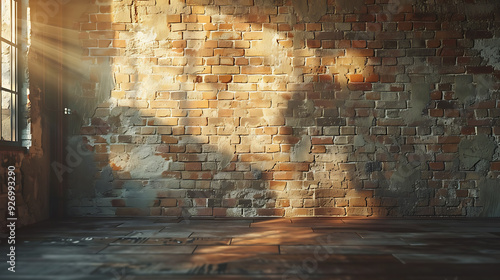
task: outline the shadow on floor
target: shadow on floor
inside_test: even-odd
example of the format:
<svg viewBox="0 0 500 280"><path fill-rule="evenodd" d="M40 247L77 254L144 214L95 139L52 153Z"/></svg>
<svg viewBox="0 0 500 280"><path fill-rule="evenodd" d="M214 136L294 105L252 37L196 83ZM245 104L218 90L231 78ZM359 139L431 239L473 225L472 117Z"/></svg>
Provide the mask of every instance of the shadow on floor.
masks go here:
<svg viewBox="0 0 500 280"><path fill-rule="evenodd" d="M382 219L348 218L209 219L129 218L79 218L66 220L44 222L31 227L16 230L15 273L8 271L8 264L3 260L1 275L3 279L125 279L129 280L170 279L367 279L498 279L500 259L500 219ZM4 260L9 252L5 233L0 247Z"/></svg>

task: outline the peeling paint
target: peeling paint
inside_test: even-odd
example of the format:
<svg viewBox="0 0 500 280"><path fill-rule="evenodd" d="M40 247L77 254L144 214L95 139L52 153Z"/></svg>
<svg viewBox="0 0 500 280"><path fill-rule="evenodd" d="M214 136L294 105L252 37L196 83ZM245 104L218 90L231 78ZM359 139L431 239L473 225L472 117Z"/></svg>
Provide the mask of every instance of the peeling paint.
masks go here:
<svg viewBox="0 0 500 280"><path fill-rule="evenodd" d="M495 38L491 39L481 39L475 40L474 45L474 49L480 51L482 57L489 65L493 66L495 70L500 70L500 38Z"/></svg>
<svg viewBox="0 0 500 280"><path fill-rule="evenodd" d="M293 148L293 150L290 156L291 161L296 162L310 162L313 160L313 156L311 153L311 149L312 145L310 136L304 135L301 139Z"/></svg>

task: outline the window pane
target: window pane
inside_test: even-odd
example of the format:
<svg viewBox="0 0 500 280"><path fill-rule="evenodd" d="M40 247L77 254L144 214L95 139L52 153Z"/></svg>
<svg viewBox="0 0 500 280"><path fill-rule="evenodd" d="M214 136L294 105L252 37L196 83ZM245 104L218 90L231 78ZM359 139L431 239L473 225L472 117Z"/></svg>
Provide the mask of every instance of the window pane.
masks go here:
<svg viewBox="0 0 500 280"><path fill-rule="evenodd" d="M7 89L9 89L16 92L18 91L17 82L17 48L11 46L10 49L11 60L10 58L11 66L10 71L11 75L10 88Z"/></svg>
<svg viewBox="0 0 500 280"><path fill-rule="evenodd" d="M3 42L1 43L2 59L2 63L1 67L2 71L2 87L8 89L12 90L12 82L13 78L12 73L13 75L12 66L13 68L12 62L13 52L12 54L13 48L9 45Z"/></svg>
<svg viewBox="0 0 500 280"><path fill-rule="evenodd" d="M2 124L2 140L7 141L11 141L16 140L12 138L12 121L13 121L11 117L12 115L12 94L8 92L4 91L2 91L1 111L2 117L1 116Z"/></svg>
<svg viewBox="0 0 500 280"><path fill-rule="evenodd" d="M2 29L2 37L10 41L12 40L12 36L11 38L13 26L12 25L12 9L11 0L1 0L2 3L1 8Z"/></svg>

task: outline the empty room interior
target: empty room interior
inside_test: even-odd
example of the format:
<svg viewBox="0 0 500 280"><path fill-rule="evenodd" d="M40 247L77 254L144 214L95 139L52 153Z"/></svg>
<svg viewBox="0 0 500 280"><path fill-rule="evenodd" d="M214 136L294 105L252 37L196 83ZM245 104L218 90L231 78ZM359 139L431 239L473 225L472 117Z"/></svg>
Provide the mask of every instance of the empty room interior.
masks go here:
<svg viewBox="0 0 500 280"><path fill-rule="evenodd" d="M0 279L100 280L213 279L347 280L420 279L431 280L498 279L500 268L500 1L494 0L1 0L0 231Z"/></svg>

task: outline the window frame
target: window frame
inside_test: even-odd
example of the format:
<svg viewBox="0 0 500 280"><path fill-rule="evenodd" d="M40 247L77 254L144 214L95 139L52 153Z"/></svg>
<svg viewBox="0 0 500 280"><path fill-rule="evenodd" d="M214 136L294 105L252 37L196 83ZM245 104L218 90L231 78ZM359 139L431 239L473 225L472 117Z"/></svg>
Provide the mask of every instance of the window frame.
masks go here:
<svg viewBox="0 0 500 280"><path fill-rule="evenodd" d="M3 36L1 27L0 29L0 43L9 45L15 52L11 57L11 89L3 87L3 76L0 80L0 93L2 94L1 99L4 92L10 93L11 97L11 115L10 113L11 123L10 125L11 129L10 134L11 140L3 140L2 123L2 114L0 114L0 150L16 150L22 147L20 128L21 92L22 87L20 77L21 77L19 57L21 50L21 27L19 23L22 23L21 10L21 0L1 0L4 1L10 1L11 13L10 20L11 40L9 40ZM0 55L0 74L3 70L3 57ZM3 4L2 2L0 5L0 14L2 14ZM0 99L0 111L3 110L1 107L2 100Z"/></svg>

